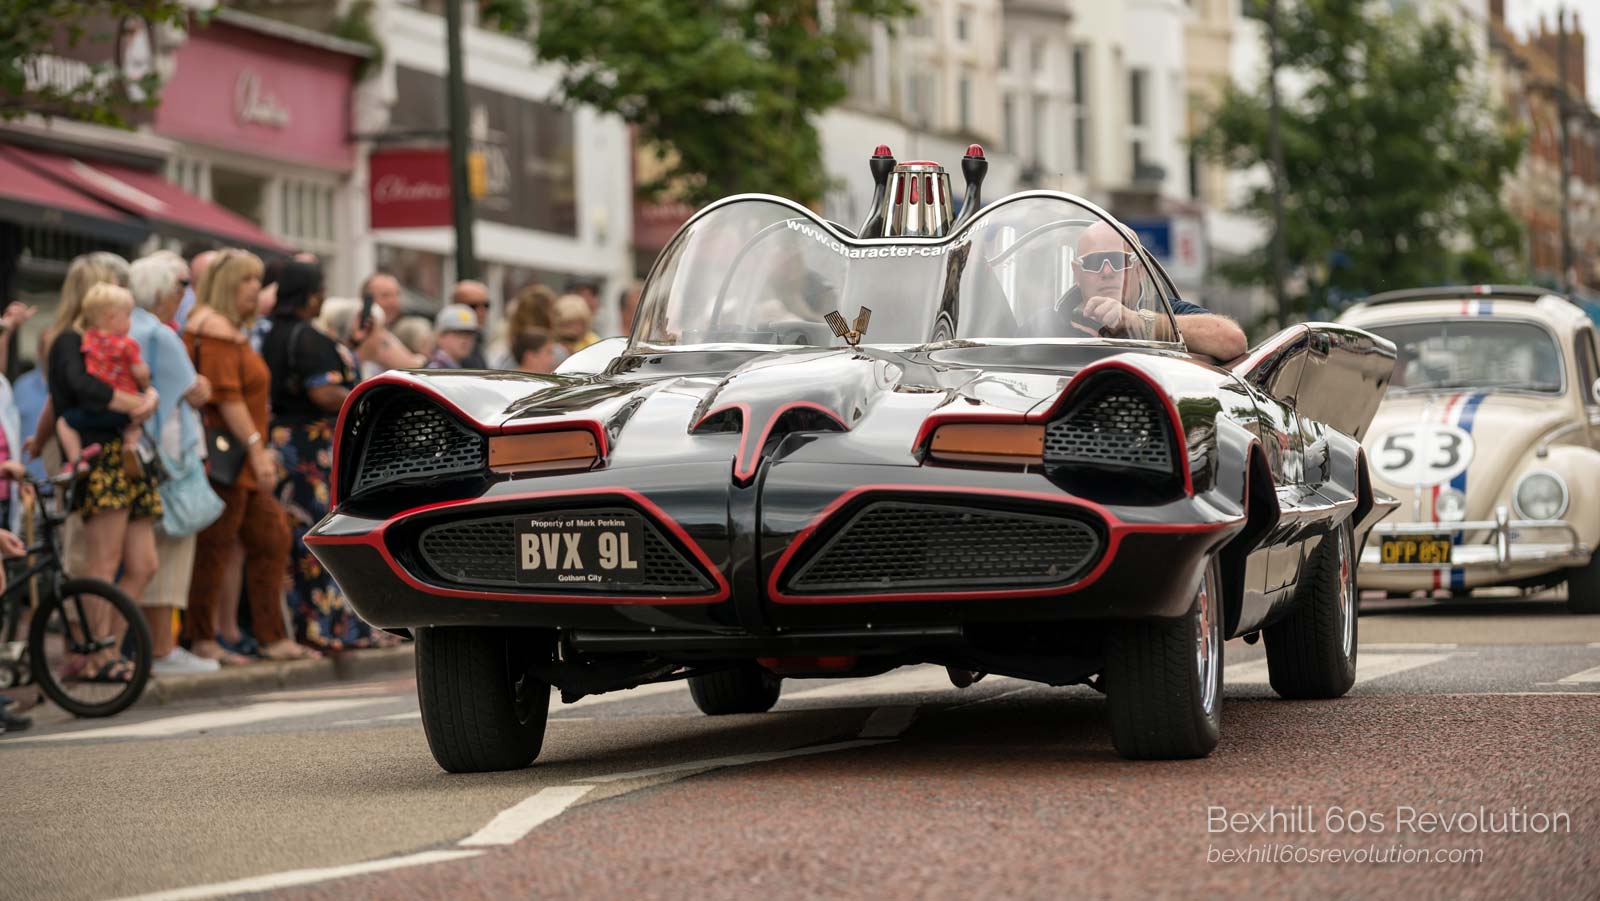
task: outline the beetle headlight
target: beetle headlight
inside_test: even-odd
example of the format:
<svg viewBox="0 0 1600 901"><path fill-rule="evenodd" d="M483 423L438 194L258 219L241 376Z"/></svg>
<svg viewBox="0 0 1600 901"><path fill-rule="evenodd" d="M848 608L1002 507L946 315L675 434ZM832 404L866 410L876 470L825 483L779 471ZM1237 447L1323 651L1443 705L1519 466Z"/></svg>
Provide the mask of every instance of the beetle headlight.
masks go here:
<svg viewBox="0 0 1600 901"><path fill-rule="evenodd" d="M1514 511L1525 520L1549 520L1558 518L1565 513L1568 503L1568 493L1566 484L1554 473L1541 470L1528 473L1518 483L1513 496Z"/></svg>

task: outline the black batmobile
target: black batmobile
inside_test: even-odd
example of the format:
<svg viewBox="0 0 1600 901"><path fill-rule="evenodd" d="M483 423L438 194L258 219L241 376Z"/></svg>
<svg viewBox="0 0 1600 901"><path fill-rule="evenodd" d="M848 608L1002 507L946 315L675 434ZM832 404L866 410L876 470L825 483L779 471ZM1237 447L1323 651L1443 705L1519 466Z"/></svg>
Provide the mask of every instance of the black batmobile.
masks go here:
<svg viewBox="0 0 1600 901"><path fill-rule="evenodd" d="M1362 330L1332 325L1296 325L1226 366L1185 351L1171 281L1125 227L1088 202L1057 192L1023 192L951 218L947 177L932 164L903 164L877 174L882 206L857 234L785 199L747 194L712 204L690 219L652 267L632 334L574 354L556 376L480 371L395 372L361 383L340 413L332 511L306 539L367 621L415 636L422 721L435 759L450 772L521 768L540 752L552 685L565 699L682 678L705 714L766 712L787 678L868 676L913 663L944 665L958 686L990 673L1104 690L1116 749L1127 758L1202 757L1219 739L1224 639L1264 634L1272 687L1285 698L1337 698L1353 685L1356 658L1355 549L1392 503L1373 492L1360 440L1393 371L1393 345Z"/></svg>

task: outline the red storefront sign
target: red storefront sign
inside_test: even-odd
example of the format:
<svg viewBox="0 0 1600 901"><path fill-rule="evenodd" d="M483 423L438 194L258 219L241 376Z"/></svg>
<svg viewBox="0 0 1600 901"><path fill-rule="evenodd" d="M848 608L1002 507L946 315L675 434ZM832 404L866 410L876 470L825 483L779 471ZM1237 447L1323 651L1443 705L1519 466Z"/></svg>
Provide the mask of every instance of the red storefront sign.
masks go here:
<svg viewBox="0 0 1600 901"><path fill-rule="evenodd" d="M358 57L218 22L192 31L176 53L176 71L164 86L154 125L156 132L191 142L330 169L348 170L353 162L350 134L350 106Z"/></svg>
<svg viewBox="0 0 1600 901"><path fill-rule="evenodd" d="M372 228L397 228L447 226L453 223L451 185L448 153L445 148L418 149L412 148L374 151L369 158L370 222Z"/></svg>

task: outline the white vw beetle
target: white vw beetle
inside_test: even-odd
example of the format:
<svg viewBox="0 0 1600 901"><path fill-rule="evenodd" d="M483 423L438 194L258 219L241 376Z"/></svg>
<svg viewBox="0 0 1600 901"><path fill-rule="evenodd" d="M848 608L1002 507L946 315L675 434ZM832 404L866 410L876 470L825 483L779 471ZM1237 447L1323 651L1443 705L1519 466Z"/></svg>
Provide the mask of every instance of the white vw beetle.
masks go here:
<svg viewBox="0 0 1600 901"><path fill-rule="evenodd" d="M1493 586L1540 588L1568 582L1569 608L1579 613L1600 613L1600 463L1600 361L1593 324L1575 304L1542 288L1472 286L1399 291L1376 295L1349 309L1340 320L1388 338L1398 347L1395 375L1364 442L1375 486L1401 500L1400 509L1372 530L1358 568L1360 587L1400 593L1441 588L1462 597L1475 588Z"/></svg>

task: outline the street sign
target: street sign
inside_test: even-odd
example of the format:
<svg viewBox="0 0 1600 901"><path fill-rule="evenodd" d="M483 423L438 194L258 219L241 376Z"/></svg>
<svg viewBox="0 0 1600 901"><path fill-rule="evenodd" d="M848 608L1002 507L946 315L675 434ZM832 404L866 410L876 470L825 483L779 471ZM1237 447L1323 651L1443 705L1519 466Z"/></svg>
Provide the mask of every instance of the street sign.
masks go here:
<svg viewBox="0 0 1600 901"><path fill-rule="evenodd" d="M369 158L370 212L371 228L439 227L453 224L448 153L444 147L375 150Z"/></svg>

